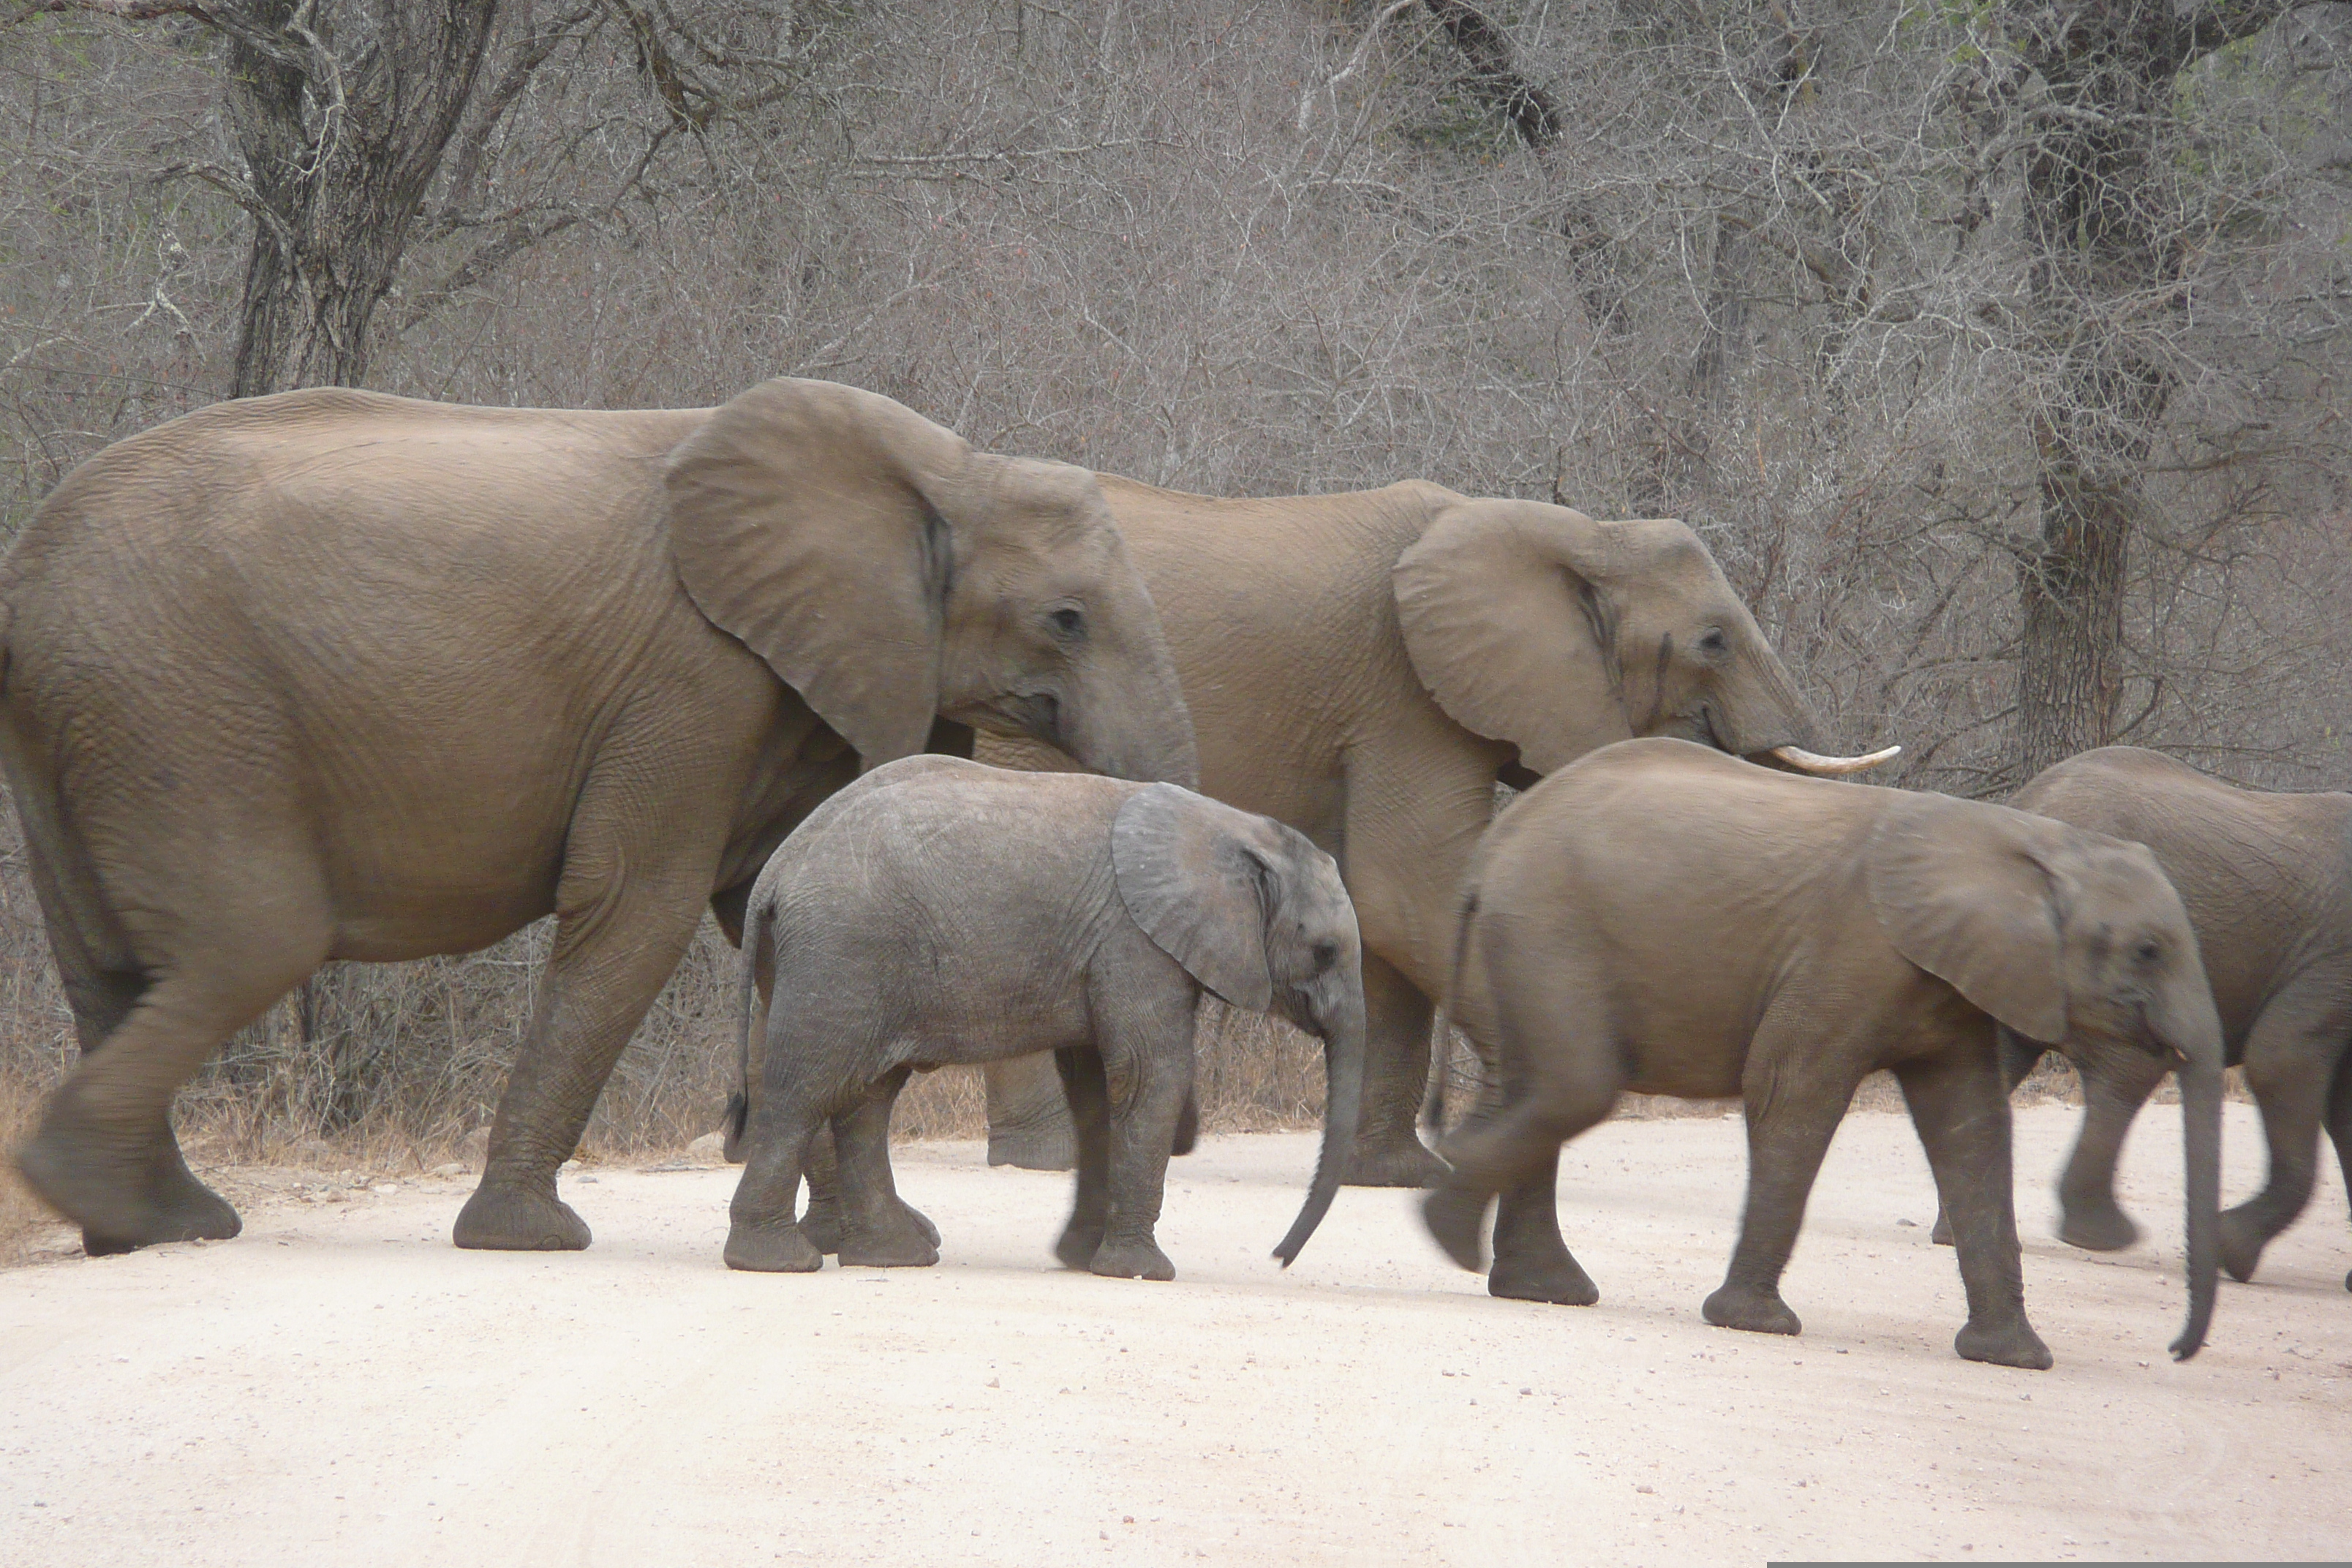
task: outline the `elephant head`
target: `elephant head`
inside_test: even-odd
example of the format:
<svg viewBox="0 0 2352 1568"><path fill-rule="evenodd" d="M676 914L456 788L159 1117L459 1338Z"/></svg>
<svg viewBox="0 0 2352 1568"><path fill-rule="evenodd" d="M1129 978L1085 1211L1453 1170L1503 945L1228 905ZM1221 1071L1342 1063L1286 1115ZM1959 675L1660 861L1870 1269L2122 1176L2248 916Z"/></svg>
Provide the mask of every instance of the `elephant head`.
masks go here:
<svg viewBox="0 0 2352 1568"><path fill-rule="evenodd" d="M937 721L1034 736L1101 773L1140 780L1198 781L1193 734L1157 615L1092 476L1073 467L981 454L951 432L879 395L824 382L779 378L751 388L719 409L671 456L666 476L669 542L683 585L708 619L751 648L873 767L924 750Z"/></svg>
<svg viewBox="0 0 2352 1568"><path fill-rule="evenodd" d="M1365 1025L1360 942L1355 913L1334 860L1289 826L1162 784L1138 792L1118 810L1112 830L1114 872L1121 900L1137 926L1204 987L1236 1007L1275 1013L1324 1041L1327 1057L1327 1101L1320 1156L1306 1205L1275 1254L1288 1266L1316 1229L1342 1182L1359 1117L1363 1079Z"/></svg>
<svg viewBox="0 0 2352 1568"><path fill-rule="evenodd" d="M1394 591L1406 647L1416 674L1454 721L1477 733L1517 745L1526 770L1546 775L1599 746L1643 735L1683 738L1759 762L1814 773L1853 773L1892 758L1899 748L1854 758L1821 757L1804 749L1815 739L1816 721L1773 650L1700 540L1679 521L1598 522L1576 510L1536 501L1463 500L1443 508L1393 568Z"/></svg>
<svg viewBox="0 0 2352 1568"><path fill-rule="evenodd" d="M2095 1069L2104 1054L2128 1051L2154 1054L2176 1064L2182 1087L2190 1310L2171 1353L2185 1360L2202 1346L2216 1289L2222 1032L2192 927L2176 890L2147 848L2012 810L1926 794L1893 796L1870 841L1866 880L1874 912L1895 946L1915 965L1948 982L1969 1002L2020 1036L2056 1047Z"/></svg>

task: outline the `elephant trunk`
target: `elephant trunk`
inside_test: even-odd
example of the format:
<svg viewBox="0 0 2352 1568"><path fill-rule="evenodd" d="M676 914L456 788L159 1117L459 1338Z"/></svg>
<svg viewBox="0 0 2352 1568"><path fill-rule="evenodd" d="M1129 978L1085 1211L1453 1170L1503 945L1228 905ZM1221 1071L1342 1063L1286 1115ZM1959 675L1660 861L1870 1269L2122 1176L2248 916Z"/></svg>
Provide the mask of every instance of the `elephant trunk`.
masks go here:
<svg viewBox="0 0 2352 1568"><path fill-rule="evenodd" d="M1346 1176L1346 1167L1356 1135L1363 1091L1366 1026L1360 971L1350 974L1346 996L1317 1021L1326 1047L1327 1100L1321 1147L1317 1169L1303 1210L1274 1252L1286 1268L1293 1262L1325 1215Z"/></svg>
<svg viewBox="0 0 2352 1568"><path fill-rule="evenodd" d="M1052 742L1083 767L1107 775L1143 783L1171 783L1192 790L1199 787L1199 763L1193 729L1177 673L1150 598L1139 588L1120 607L1100 642L1078 665Z"/></svg>
<svg viewBox="0 0 2352 1568"><path fill-rule="evenodd" d="M2187 1265L2189 1303L2187 1323L2169 1349L2176 1361L2194 1356L2205 1341L2215 1301L2217 1287L2221 1099L2221 1057L2217 1032L2210 1050L2195 1055L2180 1068L2186 1179Z"/></svg>

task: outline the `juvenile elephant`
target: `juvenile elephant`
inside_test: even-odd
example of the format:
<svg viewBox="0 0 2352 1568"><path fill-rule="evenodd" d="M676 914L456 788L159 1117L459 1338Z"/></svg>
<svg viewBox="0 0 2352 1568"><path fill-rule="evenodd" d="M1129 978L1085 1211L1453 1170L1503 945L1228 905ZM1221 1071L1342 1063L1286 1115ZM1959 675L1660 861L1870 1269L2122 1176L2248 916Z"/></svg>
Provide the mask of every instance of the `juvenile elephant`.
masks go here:
<svg viewBox="0 0 2352 1568"><path fill-rule="evenodd" d="M2195 931L2219 1015L2227 1065L2242 1065L2260 1109L2269 1149L2269 1177L2261 1194L2221 1215L2220 1265L2240 1281L2252 1277L2263 1247L2298 1215L2311 1195L2323 1121L2352 1185L2352 796L2340 793L2282 794L2237 789L2156 752L2114 746L2087 752L2043 770L2011 801L2018 808L2147 847L2179 892ZM2126 1052L2081 1061L2086 1113L2077 1144L2059 1184L2063 1240L2095 1251L2122 1248L2137 1238L2137 1227L2116 1205L2113 1184L2119 1149L2137 1110L2172 1064L2159 1058ZM2011 1036L2004 1039L2004 1072L2012 1089L2050 1047Z"/></svg>
<svg viewBox="0 0 2352 1568"><path fill-rule="evenodd" d="M1420 1185L1440 1169L1413 1132L1429 1062L1433 1000L1444 985L1455 889L1491 816L1496 779L1522 786L1598 747L1635 735L1668 735L1804 771L1847 772L1885 759L1814 757L1816 721L1774 651L1698 538L1676 521L1598 522L1574 510L1530 501L1468 498L1422 481L1354 493L1252 500L1194 497L1104 474L1097 477L1162 617L1199 739L1202 793L1291 825L1338 858L1362 923L1369 1031L1367 1107L1349 1179L1357 1184ZM1033 1058L989 1068L991 1161L1054 1169L1068 1163L1067 1123L1055 1075ZM1067 766L1036 747L982 741L979 758L1032 766Z"/></svg>
<svg viewBox="0 0 2352 1568"><path fill-rule="evenodd" d="M2190 1316L2172 1352L2185 1359L2202 1344L2213 1303L2221 1055L2220 1026L2186 912L2147 849L2001 806L1780 775L1678 741L1640 741L1612 747L1559 773L1517 801L1487 835L1465 885L1453 1005L1498 1043L1498 1089L1444 1145L1454 1169L1424 1203L1429 1228L1456 1262L1479 1268L1482 1215L1500 1191L1490 1289L1501 1296L1589 1304L1598 1292L1561 1242L1553 1194L1560 1144L1604 1118L1621 1091L1745 1099L1750 1164L1744 1218L1727 1279L1702 1309L1715 1325L1793 1335L1801 1325L1778 1291L1811 1186L1837 1125L1864 1075L1885 1067L1897 1077L1956 1229L1969 1318L1955 1344L1963 1358L2040 1369L2052 1358L2026 1319L2011 1187L2010 1121L1994 1047L1997 1020L2032 1037L2106 1055L2158 1055L2180 1063L2186 1100Z"/></svg>
<svg viewBox="0 0 2352 1568"><path fill-rule="evenodd" d="M1006 770L926 756L877 769L821 806L778 850L751 893L745 933L743 1078L739 1141L746 1158L724 1257L730 1268L773 1271L813 1271L836 1247L845 1265L928 1265L937 1261L936 1233L895 1194L887 1152L890 1109L910 1071L1050 1049L1076 1110L1078 1152L1076 1207L1055 1249L1064 1265L1113 1277L1171 1280L1175 1271L1154 1238L1171 1141L1192 1085L1194 1014L1203 988L1238 1007L1275 1012L1326 1041L1328 1084L1321 1158L1304 1209L1276 1253L1288 1264L1321 1220L1341 1180L1362 1089L1363 1010L1358 926L1333 861L1293 830L1171 785ZM829 1121L844 1179L837 1237L812 1240L793 1215L809 1143Z"/></svg>
<svg viewBox="0 0 2352 1568"><path fill-rule="evenodd" d="M456 1223L460 1247L584 1247L590 1232L554 1187L617 1055L677 963L706 903L732 935L757 870L792 826L857 771L991 728L1047 739L1105 773L1191 784L1197 773L1189 723L1154 610L1087 472L984 454L887 397L823 382L774 380L711 410L593 413L451 406L336 389L220 404L121 442L76 468L47 500L0 566L0 741L49 936L85 1054L19 1157L27 1181L100 1251L237 1231L235 1211L187 1172L169 1128L173 1091L220 1042L327 960L396 961L480 948L551 912L559 927L530 1030L499 1107L481 1184Z"/></svg>

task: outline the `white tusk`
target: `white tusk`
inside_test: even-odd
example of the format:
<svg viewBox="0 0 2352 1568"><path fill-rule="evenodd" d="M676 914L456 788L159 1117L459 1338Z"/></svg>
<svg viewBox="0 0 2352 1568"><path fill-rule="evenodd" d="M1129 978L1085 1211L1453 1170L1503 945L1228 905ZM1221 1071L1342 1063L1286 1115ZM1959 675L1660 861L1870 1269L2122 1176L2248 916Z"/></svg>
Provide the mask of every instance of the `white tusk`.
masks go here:
<svg viewBox="0 0 2352 1568"><path fill-rule="evenodd" d="M1800 771L1815 775L1841 776L1868 771L1896 758L1902 752L1901 745L1892 745L1882 750L1861 755L1842 757L1819 755L1794 746L1781 746L1771 749L1769 753Z"/></svg>

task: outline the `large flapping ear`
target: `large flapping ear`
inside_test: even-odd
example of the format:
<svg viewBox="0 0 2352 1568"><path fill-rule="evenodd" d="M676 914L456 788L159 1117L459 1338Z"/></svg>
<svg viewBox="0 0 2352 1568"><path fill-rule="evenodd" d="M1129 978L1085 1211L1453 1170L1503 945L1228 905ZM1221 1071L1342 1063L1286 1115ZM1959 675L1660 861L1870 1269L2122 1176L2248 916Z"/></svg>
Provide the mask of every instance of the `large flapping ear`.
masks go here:
<svg viewBox="0 0 2352 1568"><path fill-rule="evenodd" d="M1594 748L1632 736L1605 601L1611 545L1604 526L1568 508L1516 500L1466 500L1446 506L1393 568L1392 581L1407 652L1416 674L1456 722L1479 734L1517 744L1526 766L1547 774Z"/></svg>
<svg viewBox="0 0 2352 1568"><path fill-rule="evenodd" d="M1887 792L1890 798L1867 846L1866 879L1872 907L1883 929L1907 960L1955 986L1966 999L2019 1034L2046 1044L2063 1039L2067 1018L2062 938L2045 840L2036 818L2012 809L1936 795Z"/></svg>
<svg viewBox="0 0 2352 1568"><path fill-rule="evenodd" d="M1118 812L1111 828L1113 868L1122 902L1139 927L1198 982L1234 1006L1263 1013L1272 1002L1271 978L1265 949L1265 926L1269 907L1268 864L1248 840L1253 817L1173 784L1153 784L1134 793Z"/></svg>
<svg viewBox="0 0 2352 1568"><path fill-rule="evenodd" d="M684 586L709 620L746 644L858 752L867 769L924 749L938 707L943 602L955 559L951 527L929 498L950 491L971 459L970 447L952 433L880 395L824 382L778 378L751 388L722 407L671 457L666 475L670 543Z"/></svg>

